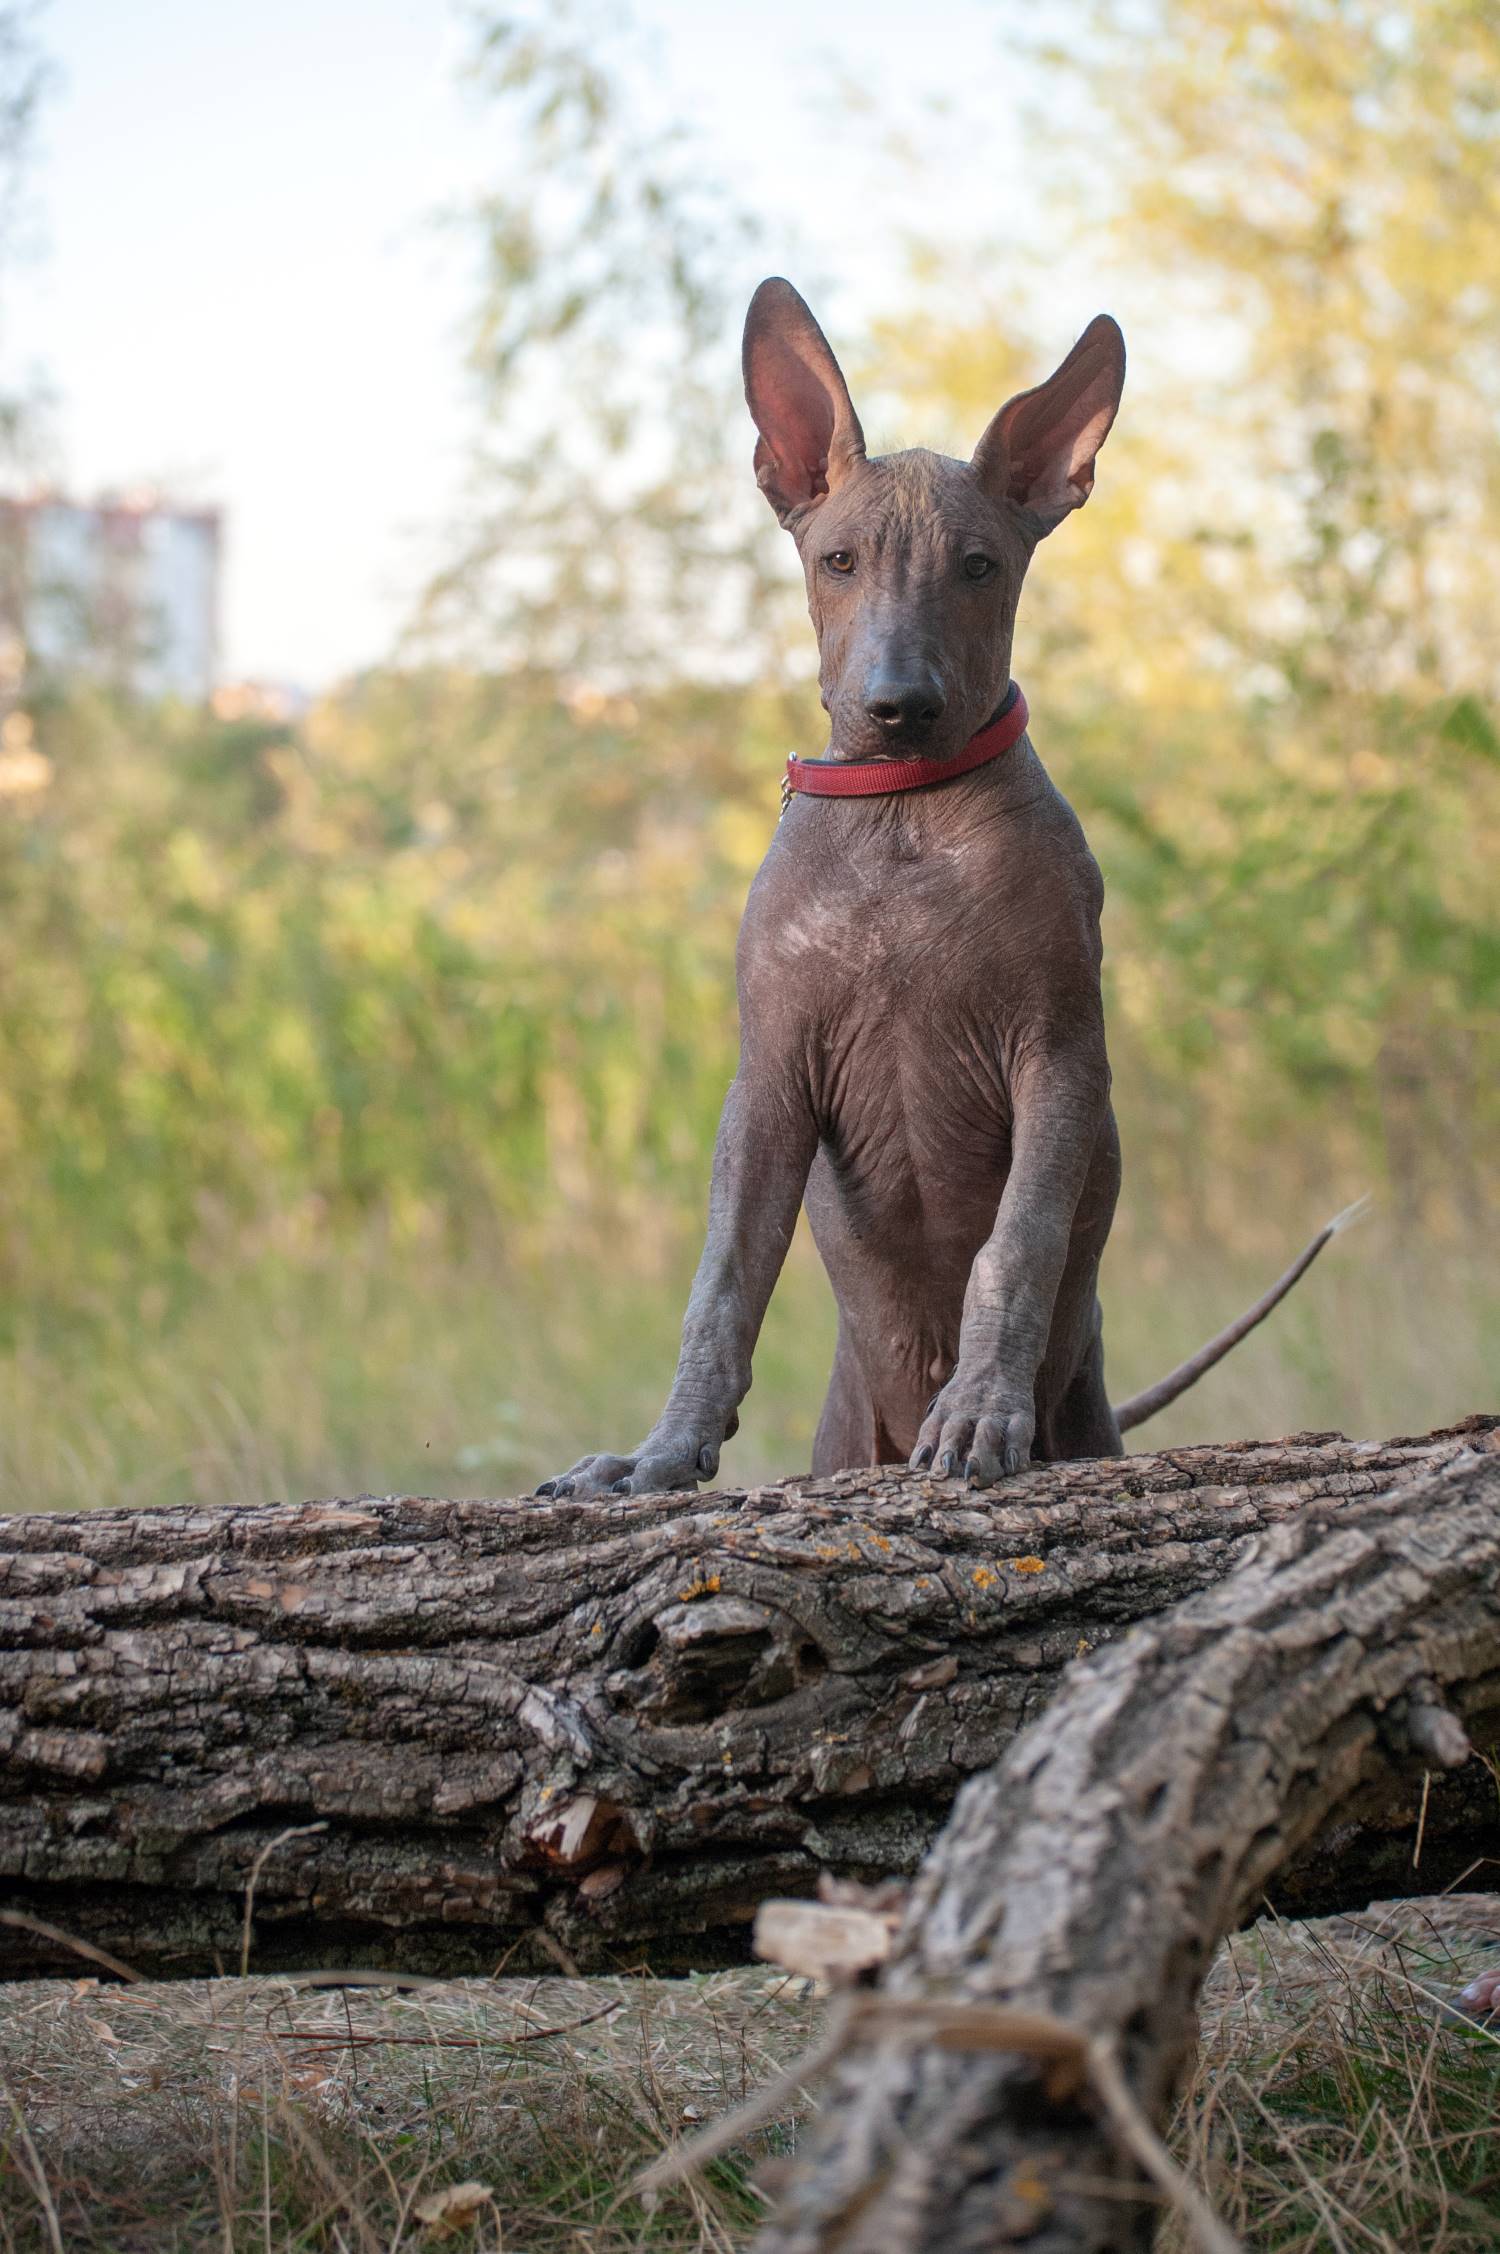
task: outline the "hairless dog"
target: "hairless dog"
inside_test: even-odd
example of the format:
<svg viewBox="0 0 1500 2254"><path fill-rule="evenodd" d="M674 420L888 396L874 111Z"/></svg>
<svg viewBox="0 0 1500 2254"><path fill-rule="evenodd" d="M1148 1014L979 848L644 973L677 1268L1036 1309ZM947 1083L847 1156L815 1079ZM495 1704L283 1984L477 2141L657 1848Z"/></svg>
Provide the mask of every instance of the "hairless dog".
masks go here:
<svg viewBox="0 0 1500 2254"><path fill-rule="evenodd" d="M832 737L824 760L790 761L785 813L749 894L737 955L742 1055L716 1140L707 1241L687 1308L678 1369L660 1420L632 1453L591 1455L537 1490L542 1495L686 1489L713 1475L745 1394L762 1319L803 1204L838 1301L837 1353L812 1457L814 1471L904 1461L984 1486L1039 1460L1120 1454L1122 1434L1192 1383L1289 1289L1339 1223L1330 1224L1255 1308L1158 1386L1115 1409L1106 1394L1097 1276L1121 1180L1100 987L1102 881L1079 824L1032 749L1010 667L1017 599L1035 545L1085 502L1123 391L1125 344L1113 319L1097 317L1049 380L999 409L968 464L919 449L871 460L841 371L809 308L784 279L763 282L749 307L743 357L759 487L796 543L805 574Z"/></svg>

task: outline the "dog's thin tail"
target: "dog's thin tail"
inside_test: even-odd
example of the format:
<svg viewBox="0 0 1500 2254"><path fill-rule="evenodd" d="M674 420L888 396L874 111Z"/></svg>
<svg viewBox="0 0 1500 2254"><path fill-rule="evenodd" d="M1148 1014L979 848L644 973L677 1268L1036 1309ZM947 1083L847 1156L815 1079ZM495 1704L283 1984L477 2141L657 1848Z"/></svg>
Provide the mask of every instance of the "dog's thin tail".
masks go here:
<svg viewBox="0 0 1500 2254"><path fill-rule="evenodd" d="M1122 1432L1136 1428L1168 1406L1214 1366L1275 1309L1305 1273L1332 1238L1364 1215L1371 1201L1365 1196L1346 1208L1327 1223L1269 1290L1237 1319L1161 1380L1117 1406L1115 1416Z"/></svg>

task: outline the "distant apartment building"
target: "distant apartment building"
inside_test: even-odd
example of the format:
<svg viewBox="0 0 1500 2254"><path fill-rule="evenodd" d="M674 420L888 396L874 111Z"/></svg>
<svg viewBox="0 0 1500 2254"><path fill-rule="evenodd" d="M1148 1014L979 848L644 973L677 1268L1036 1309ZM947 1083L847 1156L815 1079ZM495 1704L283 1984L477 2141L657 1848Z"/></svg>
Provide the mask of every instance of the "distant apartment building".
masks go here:
<svg viewBox="0 0 1500 2254"><path fill-rule="evenodd" d="M0 498L0 697L14 695L24 681L83 678L105 682L138 696L207 701L215 686L221 525L217 511L176 508L150 496L80 503L49 493L26 498Z"/></svg>

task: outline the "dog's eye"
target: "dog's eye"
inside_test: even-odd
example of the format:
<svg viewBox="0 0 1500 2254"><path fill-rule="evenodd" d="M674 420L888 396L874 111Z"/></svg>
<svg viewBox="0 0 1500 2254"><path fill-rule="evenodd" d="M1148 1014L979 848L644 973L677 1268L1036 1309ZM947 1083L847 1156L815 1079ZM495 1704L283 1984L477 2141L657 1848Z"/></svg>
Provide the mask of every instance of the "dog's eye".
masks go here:
<svg viewBox="0 0 1500 2254"><path fill-rule="evenodd" d="M974 552L964 557L963 568L966 578L976 582L985 580L993 573L996 567L992 559L982 553Z"/></svg>
<svg viewBox="0 0 1500 2254"><path fill-rule="evenodd" d="M828 553L823 559L828 568L840 574L847 575L853 571L855 558L850 551L839 550Z"/></svg>

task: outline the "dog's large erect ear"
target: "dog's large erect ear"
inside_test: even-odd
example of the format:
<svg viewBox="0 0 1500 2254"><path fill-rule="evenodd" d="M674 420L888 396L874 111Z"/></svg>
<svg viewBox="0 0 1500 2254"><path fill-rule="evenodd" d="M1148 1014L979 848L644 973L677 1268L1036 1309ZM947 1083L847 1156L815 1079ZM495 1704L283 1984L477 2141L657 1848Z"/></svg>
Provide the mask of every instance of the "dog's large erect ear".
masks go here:
<svg viewBox="0 0 1500 2254"><path fill-rule="evenodd" d="M746 398L759 434L754 460L757 481L782 522L836 488L865 453L865 440L839 367L818 324L798 292L782 278L763 281L751 300L744 333L743 362Z"/></svg>
<svg viewBox="0 0 1500 2254"><path fill-rule="evenodd" d="M1030 511L1045 534L1087 499L1094 483L1094 461L1117 413L1125 376L1125 350L1122 332L1112 317L1097 316L1055 372L1044 384L1014 397L993 417L974 454L971 467L994 498L1013 500Z"/></svg>

